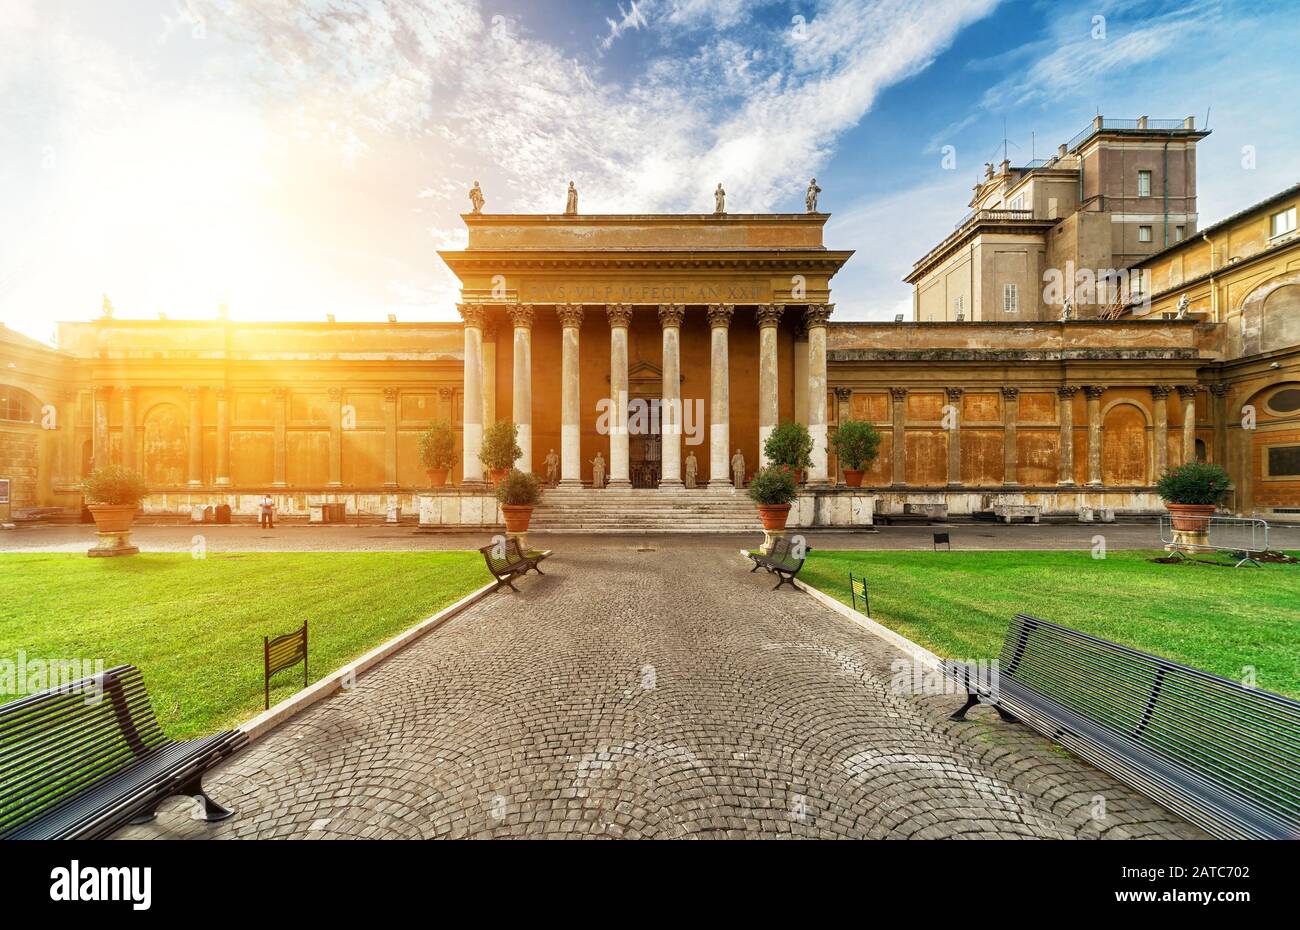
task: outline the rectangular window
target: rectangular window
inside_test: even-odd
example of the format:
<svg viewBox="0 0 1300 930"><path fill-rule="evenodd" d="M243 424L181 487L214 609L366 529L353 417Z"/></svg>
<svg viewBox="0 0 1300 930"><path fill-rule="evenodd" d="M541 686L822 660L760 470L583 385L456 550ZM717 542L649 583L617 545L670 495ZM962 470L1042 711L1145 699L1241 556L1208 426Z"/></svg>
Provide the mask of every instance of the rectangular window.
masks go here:
<svg viewBox="0 0 1300 930"><path fill-rule="evenodd" d="M1138 241L1144 243L1150 243L1152 240L1152 227L1148 225L1143 225L1138 227Z"/></svg>
<svg viewBox="0 0 1300 930"><path fill-rule="evenodd" d="M1295 231L1296 227L1296 208L1292 207L1272 215L1271 220L1271 237L1277 237Z"/></svg>
<svg viewBox="0 0 1300 930"><path fill-rule="evenodd" d="M1300 477L1300 446L1274 446L1268 448L1268 477Z"/></svg>
<svg viewBox="0 0 1300 930"><path fill-rule="evenodd" d="M953 299L953 308L954 314L959 314L963 312L964 306L964 297L960 295Z"/></svg>
<svg viewBox="0 0 1300 930"><path fill-rule="evenodd" d="M1137 195L1140 197L1151 197L1151 188L1152 172L1149 170L1140 170L1138 173L1138 188Z"/></svg>
<svg viewBox="0 0 1300 930"><path fill-rule="evenodd" d="M1012 283L1004 284L1004 313L1012 314L1018 312L1018 289L1016 284Z"/></svg>
<svg viewBox="0 0 1300 930"><path fill-rule="evenodd" d="M1181 225L1177 225L1175 228L1175 241L1182 241L1185 237L1185 226Z"/></svg>

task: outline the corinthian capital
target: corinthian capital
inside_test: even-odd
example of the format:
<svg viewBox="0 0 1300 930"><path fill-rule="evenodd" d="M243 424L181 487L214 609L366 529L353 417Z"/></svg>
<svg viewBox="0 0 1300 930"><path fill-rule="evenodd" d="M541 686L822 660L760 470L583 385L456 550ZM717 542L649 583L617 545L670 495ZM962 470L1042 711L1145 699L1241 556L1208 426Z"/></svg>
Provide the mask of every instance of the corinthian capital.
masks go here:
<svg viewBox="0 0 1300 930"><path fill-rule="evenodd" d="M825 327L834 310L834 304L814 304L809 306L805 309L804 316L805 322L808 328Z"/></svg>
<svg viewBox="0 0 1300 930"><path fill-rule="evenodd" d="M562 328L579 328L583 321L584 315L583 306L576 304L561 304L556 306L557 315L561 322Z"/></svg>
<svg viewBox="0 0 1300 930"><path fill-rule="evenodd" d="M482 329L486 321L487 314L486 307L480 303L463 303L458 305L458 309L466 326Z"/></svg>
<svg viewBox="0 0 1300 930"><path fill-rule="evenodd" d="M757 321L760 328L773 328L778 327L784 308L782 304L763 304L758 306L756 312Z"/></svg>
<svg viewBox="0 0 1300 930"><path fill-rule="evenodd" d="M534 320L534 307L530 304L515 304L508 309L508 313L514 327L517 328L531 328Z"/></svg>
<svg viewBox="0 0 1300 930"><path fill-rule="evenodd" d="M662 327L680 327L685 315L685 306L681 304L661 304L658 308L658 315Z"/></svg>
<svg viewBox="0 0 1300 930"><path fill-rule="evenodd" d="M611 328L626 328L630 326L633 314L633 306L630 304L607 304L605 309L609 324Z"/></svg>
<svg viewBox="0 0 1300 930"><path fill-rule="evenodd" d="M708 306L707 314L710 328L728 328L734 311L734 304L713 304Z"/></svg>

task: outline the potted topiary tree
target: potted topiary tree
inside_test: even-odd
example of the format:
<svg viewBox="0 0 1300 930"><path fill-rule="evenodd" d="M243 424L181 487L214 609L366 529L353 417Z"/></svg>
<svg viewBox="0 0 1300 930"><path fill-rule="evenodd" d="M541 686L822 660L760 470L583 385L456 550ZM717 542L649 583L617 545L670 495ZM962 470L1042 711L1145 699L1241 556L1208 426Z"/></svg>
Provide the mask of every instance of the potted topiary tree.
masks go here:
<svg viewBox="0 0 1300 930"><path fill-rule="evenodd" d="M1165 503L1171 517L1172 529L1176 535L1182 535L1184 542L1195 545L1204 545L1208 527L1208 519L1226 496L1231 487L1231 479L1221 465L1192 461L1168 470L1157 481L1156 490Z"/></svg>
<svg viewBox="0 0 1300 930"><path fill-rule="evenodd" d="M454 467L456 455L456 436L451 424L444 420L434 421L420 437L420 457L430 481L431 487L438 488L445 486L449 472Z"/></svg>
<svg viewBox="0 0 1300 930"><path fill-rule="evenodd" d="M510 469L498 484L496 490L496 496L500 503L508 534L520 537L528 530L533 509L540 499L540 481L532 474L514 469Z"/></svg>
<svg viewBox="0 0 1300 930"><path fill-rule="evenodd" d="M138 548L130 544L130 532L136 510L140 501L148 492L147 484L140 475L120 465L107 465L93 470L80 484L87 506L93 516L98 534L98 544L86 553L93 558L130 555L138 553Z"/></svg>
<svg viewBox="0 0 1300 930"><path fill-rule="evenodd" d="M484 433L479 458L487 470L495 488L523 454L517 443L517 427L508 420L497 420Z"/></svg>
<svg viewBox="0 0 1300 930"><path fill-rule="evenodd" d="M807 428L796 422L786 420L772 430L764 444L764 451L769 462L773 465L783 466L793 472L795 481L802 483L804 470L811 466L812 438Z"/></svg>
<svg viewBox="0 0 1300 930"><path fill-rule="evenodd" d="M832 439L832 445L843 466L845 484L851 487L861 487L864 473L874 461L878 453L881 440L880 434L871 422L856 420L847 420L839 425Z"/></svg>
<svg viewBox="0 0 1300 930"><path fill-rule="evenodd" d="M755 503L762 519L764 528L768 533L779 532L785 528L792 502L796 499L798 492L792 471L784 465L774 464L759 469L755 472L747 490L751 498Z"/></svg>

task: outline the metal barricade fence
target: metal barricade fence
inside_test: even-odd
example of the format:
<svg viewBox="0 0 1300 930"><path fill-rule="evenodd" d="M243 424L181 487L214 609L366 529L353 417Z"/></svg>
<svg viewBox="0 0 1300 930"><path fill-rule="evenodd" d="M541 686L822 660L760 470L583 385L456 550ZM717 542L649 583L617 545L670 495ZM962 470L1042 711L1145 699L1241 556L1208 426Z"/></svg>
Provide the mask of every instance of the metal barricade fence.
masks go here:
<svg viewBox="0 0 1300 930"><path fill-rule="evenodd" d="M1179 524L1192 529L1175 531L1171 516L1163 514L1160 518L1161 540L1171 552L1178 554L1202 551L1222 551L1236 554L1239 567L1247 562L1258 565L1255 556L1268 550L1268 523L1261 518L1211 517L1179 516ZM1204 536L1204 542L1188 542L1189 536Z"/></svg>

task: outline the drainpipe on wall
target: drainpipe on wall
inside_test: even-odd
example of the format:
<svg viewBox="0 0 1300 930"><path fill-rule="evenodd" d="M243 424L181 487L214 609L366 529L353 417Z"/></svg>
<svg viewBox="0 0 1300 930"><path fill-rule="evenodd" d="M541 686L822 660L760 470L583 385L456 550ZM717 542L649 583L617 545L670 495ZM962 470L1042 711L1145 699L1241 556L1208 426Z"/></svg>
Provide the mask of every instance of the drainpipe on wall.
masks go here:
<svg viewBox="0 0 1300 930"><path fill-rule="evenodd" d="M1162 150L1162 190L1162 212L1163 248L1168 248L1169 244L1168 215L1168 194L1169 190L1168 177L1168 146L1172 140L1172 132L1167 137Z"/></svg>
<svg viewBox="0 0 1300 930"><path fill-rule="evenodd" d="M1213 244L1207 234L1202 233L1201 238L1206 243L1209 248L1210 254L1210 276L1209 281L1211 289L1211 315L1214 322L1221 322L1219 314L1219 305L1217 289L1214 278L1215 264L1215 254Z"/></svg>

